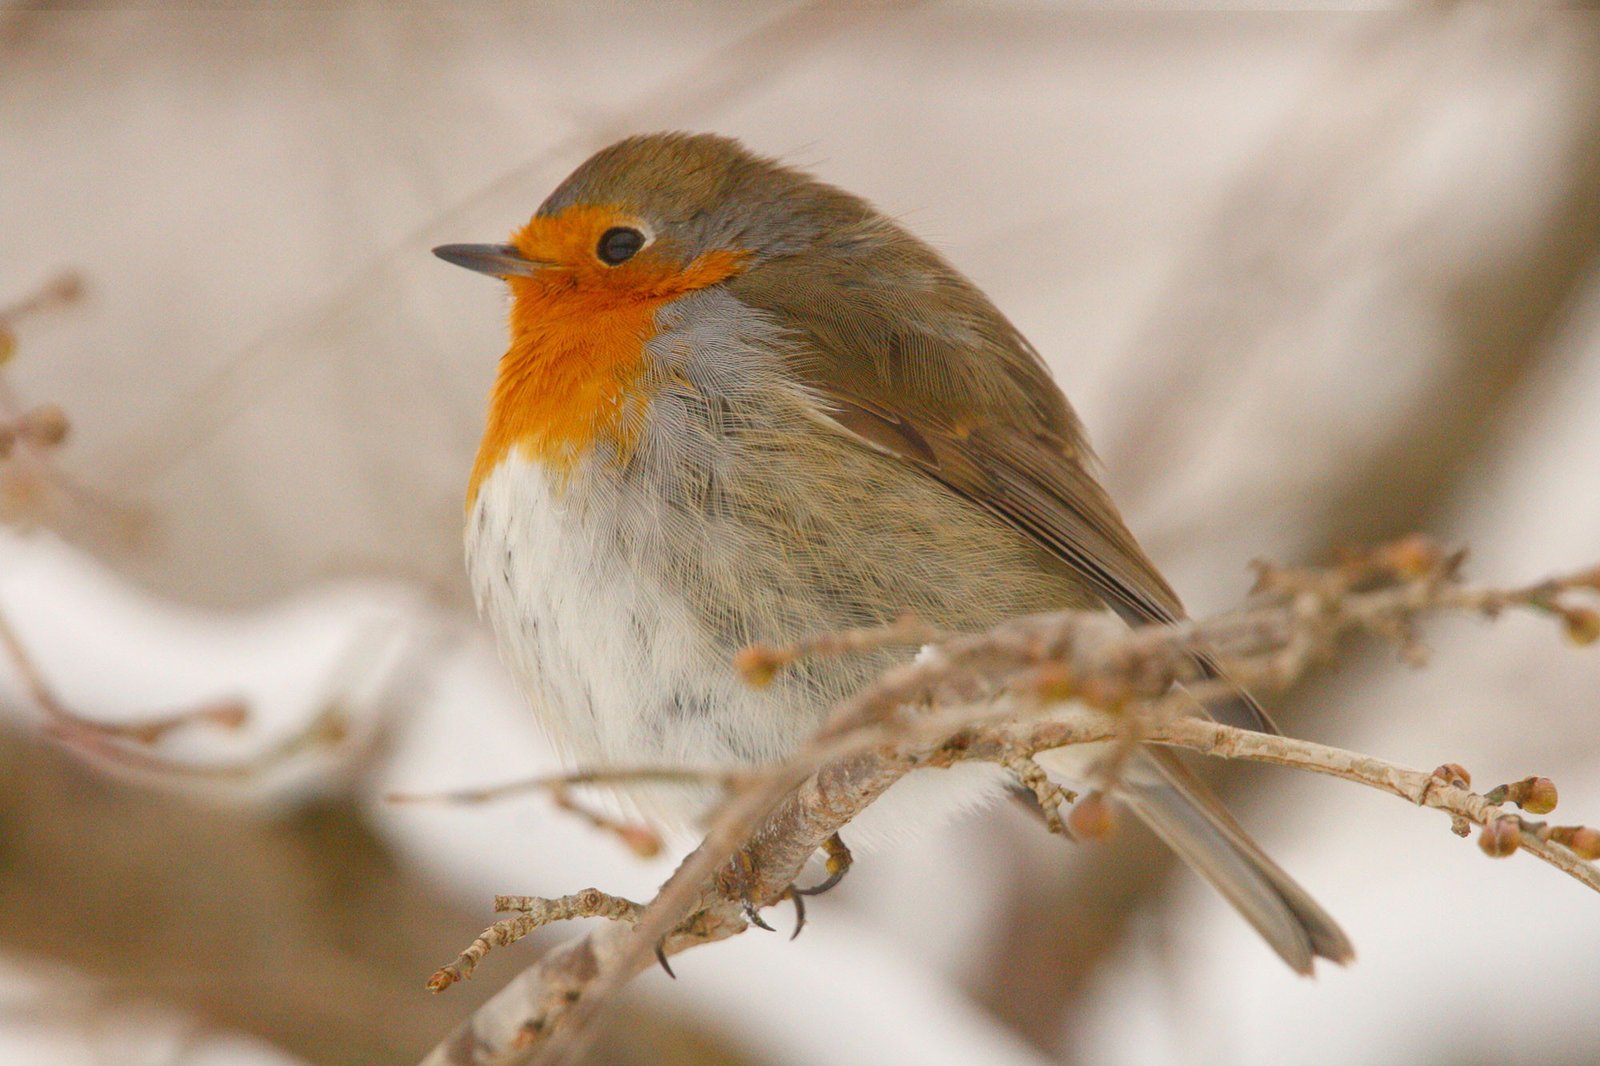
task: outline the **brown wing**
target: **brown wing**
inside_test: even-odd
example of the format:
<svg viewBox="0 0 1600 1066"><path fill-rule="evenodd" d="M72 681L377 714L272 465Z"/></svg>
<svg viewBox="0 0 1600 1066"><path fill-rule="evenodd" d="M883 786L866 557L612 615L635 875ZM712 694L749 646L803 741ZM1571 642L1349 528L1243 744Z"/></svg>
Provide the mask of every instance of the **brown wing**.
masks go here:
<svg viewBox="0 0 1600 1066"><path fill-rule="evenodd" d="M1116 508L1091 471L1093 459L1080 424L1033 348L983 294L928 248L891 224L875 218L802 256L771 260L728 283L739 300L783 323L792 342L787 356L793 371L818 398L821 414L868 446L895 456L1001 518L1067 563L1102 600L1132 625L1183 618L1181 602L1129 532ZM1276 731L1263 710L1247 697L1212 712L1248 728ZM1216 671L1208 657L1200 657L1208 672Z"/></svg>
<svg viewBox="0 0 1600 1066"><path fill-rule="evenodd" d="M825 414L835 423L870 444L917 467L1002 518L1067 562L1104 601L1131 624L1172 621L1183 615L1178 598L1129 534L1106 494L1081 463L1067 459L1057 442L1028 437L1003 426L976 426L957 437L931 430L855 397L818 390Z"/></svg>

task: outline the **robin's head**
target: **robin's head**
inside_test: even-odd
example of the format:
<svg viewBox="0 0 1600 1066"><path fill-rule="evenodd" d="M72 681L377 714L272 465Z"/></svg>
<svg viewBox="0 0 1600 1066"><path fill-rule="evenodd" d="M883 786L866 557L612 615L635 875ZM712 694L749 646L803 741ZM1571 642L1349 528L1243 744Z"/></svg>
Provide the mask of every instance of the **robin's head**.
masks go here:
<svg viewBox="0 0 1600 1066"><path fill-rule="evenodd" d="M663 133L631 137L600 151L583 164L554 191L525 226L505 245L447 245L434 249L441 259L507 280L519 297L562 291L600 300L659 302L714 283L767 259L801 252L821 235L872 215L871 209L859 199L751 152L732 139L706 134Z"/></svg>
<svg viewBox="0 0 1600 1066"><path fill-rule="evenodd" d="M793 262L824 237L876 216L863 201L748 151L732 139L671 133L631 137L597 153L558 187L528 222L504 245L449 245L434 249L446 261L507 280L512 291L509 348L500 363L485 432L468 492L475 499L478 483L513 450L564 471L604 440L616 455L627 455L638 429L635 415L655 387L648 371L647 342L657 329L656 311L670 302L731 279L751 280L764 263Z"/></svg>

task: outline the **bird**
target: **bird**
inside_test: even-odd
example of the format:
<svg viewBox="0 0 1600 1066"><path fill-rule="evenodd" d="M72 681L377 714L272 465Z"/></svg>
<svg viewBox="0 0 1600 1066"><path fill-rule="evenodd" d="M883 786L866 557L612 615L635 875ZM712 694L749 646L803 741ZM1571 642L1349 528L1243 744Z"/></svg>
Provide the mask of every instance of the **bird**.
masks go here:
<svg viewBox="0 0 1600 1066"><path fill-rule="evenodd" d="M793 754L835 706L905 656L904 649L800 662L760 689L744 683L731 664L741 648L912 617L946 631L979 631L1016 616L1066 609L1110 610L1135 626L1184 618L1179 598L1132 535L1100 481L1085 429L1036 350L985 294L932 247L861 198L716 133L663 132L629 136L585 160L503 244L450 244L433 249L443 260L507 282L509 346L499 360L466 493L465 559L471 587L507 665L562 753L586 766L762 765ZM1341 927L1249 837L1210 790L1169 751L1142 745L1118 775L1116 796L1230 902L1295 972L1311 973L1316 957L1344 964L1354 953ZM1273 732L1271 719L1244 695L1209 712L1231 724ZM913 792L914 805L935 806L936 781Z"/></svg>

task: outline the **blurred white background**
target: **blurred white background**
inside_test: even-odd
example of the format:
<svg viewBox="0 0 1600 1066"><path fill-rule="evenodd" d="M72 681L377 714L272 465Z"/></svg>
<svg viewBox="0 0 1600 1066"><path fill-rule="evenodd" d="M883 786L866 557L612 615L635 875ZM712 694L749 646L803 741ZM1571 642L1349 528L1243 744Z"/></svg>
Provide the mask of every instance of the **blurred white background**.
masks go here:
<svg viewBox="0 0 1600 1066"><path fill-rule="evenodd" d="M1600 14L1527 5L1431 4L1384 12L1186 11L1188 5L854 4L99 6L70 10L17 2L0 8L0 308L71 269L86 287L71 307L18 319L5 382L21 403L58 402L73 425L49 472L15 458L1 466L0 609L65 703L107 720L237 694L253 717L236 736L187 730L160 750L201 763L242 759L293 736L330 700L349 717L351 738L242 783L190 782L69 759L47 742L21 674L0 667L0 1061L59 1063L409 1062L529 957L524 946L490 957L471 984L429 1000L421 982L487 923L493 893L649 892L673 862L643 863L538 797L487 807L394 807L383 793L495 783L556 765L470 614L460 570L460 500L503 330L503 293L427 254L433 243L503 239L582 158L625 133L664 128L713 129L810 168L903 219L985 288L1041 349L1089 427L1131 525L1198 613L1242 596L1251 557L1306 561L1417 529L1472 548L1471 574L1506 584L1596 562L1600 548ZM1230 766L1220 780L1262 842L1344 922L1360 953L1351 969L1296 980L1218 898L1136 832L1092 849L1049 838L1015 810L998 809L867 857L794 943L759 932L691 955L638 983L630 1018L595 1061L690 1063L1430 1063L1595 1061L1600 901L1537 862L1490 862L1438 817L1338 783ZM1360 653L1281 703L1290 730L1423 768L1455 760L1488 784L1537 772L1556 778L1566 821L1600 820L1600 665L1533 620L1435 626L1426 672Z"/></svg>

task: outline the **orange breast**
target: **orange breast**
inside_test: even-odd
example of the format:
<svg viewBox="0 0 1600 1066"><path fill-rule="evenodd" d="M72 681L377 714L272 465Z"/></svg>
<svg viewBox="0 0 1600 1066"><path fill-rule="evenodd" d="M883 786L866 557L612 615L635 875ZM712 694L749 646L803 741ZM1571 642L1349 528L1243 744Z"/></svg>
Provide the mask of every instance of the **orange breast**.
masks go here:
<svg viewBox="0 0 1600 1066"><path fill-rule="evenodd" d="M489 404L487 423L469 482L467 505L470 509L483 479L514 450L564 475L601 440L611 441L624 455L631 444L625 429L627 411L650 401L645 346L656 333L655 312L666 303L734 274L743 256L733 251L710 252L683 266L649 255L649 249L616 269L575 259L570 265L561 261L533 277L510 277L514 297L510 317L511 346L501 360ZM537 219L513 239L532 259L550 258L554 240L535 229L563 219Z"/></svg>

